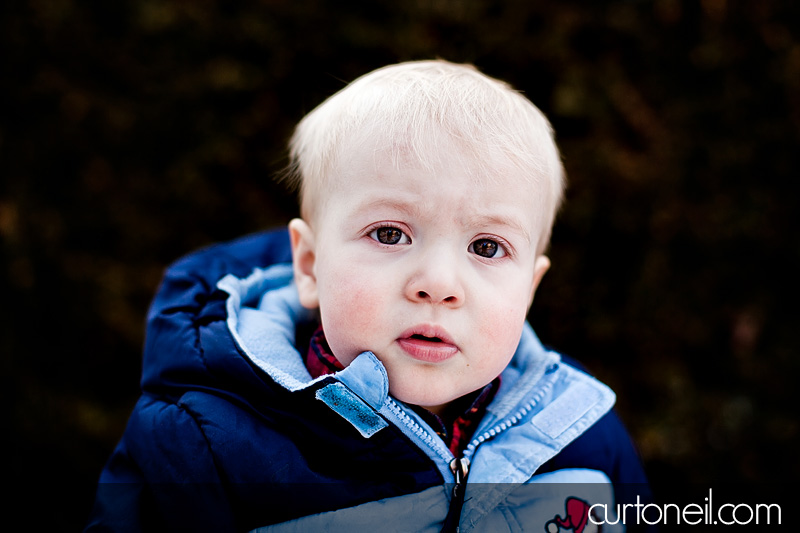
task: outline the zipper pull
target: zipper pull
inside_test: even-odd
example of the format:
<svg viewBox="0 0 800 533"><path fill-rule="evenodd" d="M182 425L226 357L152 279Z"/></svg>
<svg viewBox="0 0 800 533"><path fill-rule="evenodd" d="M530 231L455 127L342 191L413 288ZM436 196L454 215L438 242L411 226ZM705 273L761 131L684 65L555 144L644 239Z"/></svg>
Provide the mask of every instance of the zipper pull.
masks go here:
<svg viewBox="0 0 800 533"><path fill-rule="evenodd" d="M454 495L458 486L464 483L469 472L470 463L469 459L461 457L463 458L455 458L450 462L449 466L455 477L456 488L454 488Z"/></svg>
<svg viewBox="0 0 800 533"><path fill-rule="evenodd" d="M470 463L468 458L455 458L450 462L449 466L454 475L455 483L449 509L441 533L458 532L461 513L463 505L466 488L466 479L469 472Z"/></svg>

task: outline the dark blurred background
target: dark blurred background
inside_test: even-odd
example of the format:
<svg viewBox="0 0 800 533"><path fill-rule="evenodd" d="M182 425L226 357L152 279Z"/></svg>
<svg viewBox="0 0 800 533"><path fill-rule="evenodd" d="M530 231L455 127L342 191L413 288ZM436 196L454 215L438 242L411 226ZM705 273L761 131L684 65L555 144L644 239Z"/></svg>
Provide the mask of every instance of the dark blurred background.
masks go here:
<svg viewBox="0 0 800 533"><path fill-rule="evenodd" d="M800 163L800 2L681 0L587 2L415 0L112 1L30 0L4 2L0 8L0 106L0 346L9 478L21 502L34 503L37 523L78 530L88 514L98 473L123 430L137 396L144 314L166 264L197 247L286 223L296 212L294 196L270 180L286 164L285 143L296 121L347 82L379 66L403 60L439 57L472 64L520 89L552 119L571 184L552 240L552 268L538 292L531 319L544 342L576 357L618 392L618 409L636 441L654 486L729 482L766 483L800 476L798 414L789 393L798 375L798 221L795 194Z"/></svg>

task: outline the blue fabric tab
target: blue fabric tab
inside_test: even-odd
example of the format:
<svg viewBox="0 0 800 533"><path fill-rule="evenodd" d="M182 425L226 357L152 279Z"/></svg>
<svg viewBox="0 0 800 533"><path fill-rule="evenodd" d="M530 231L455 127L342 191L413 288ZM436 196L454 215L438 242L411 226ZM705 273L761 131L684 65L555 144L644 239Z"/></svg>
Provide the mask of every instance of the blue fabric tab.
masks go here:
<svg viewBox="0 0 800 533"><path fill-rule="evenodd" d="M388 395L388 377L382 364L372 352L367 351L362 353L357 357L343 370L336 373L336 377L352 391L376 410L380 409L387 399Z"/></svg>
<svg viewBox="0 0 800 533"><path fill-rule="evenodd" d="M602 399L599 391L595 388L580 382L576 382L569 388L533 417L531 423L546 435L553 439L557 438L565 431L584 416L590 409Z"/></svg>
<svg viewBox="0 0 800 533"><path fill-rule="evenodd" d="M316 398L322 401L356 428L363 437L369 438L389 424L360 398L341 383L336 382L328 385L316 391Z"/></svg>

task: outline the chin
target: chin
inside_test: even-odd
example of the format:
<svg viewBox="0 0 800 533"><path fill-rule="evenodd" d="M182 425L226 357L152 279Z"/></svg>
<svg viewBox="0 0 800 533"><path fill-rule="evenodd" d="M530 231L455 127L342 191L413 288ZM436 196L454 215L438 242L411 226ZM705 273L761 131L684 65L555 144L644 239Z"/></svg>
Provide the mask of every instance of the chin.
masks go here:
<svg viewBox="0 0 800 533"><path fill-rule="evenodd" d="M424 392L418 391L401 391L396 394L390 386L390 394L399 400L405 403L422 407L436 413L444 406L460 396L453 397L448 395L432 395L429 390Z"/></svg>

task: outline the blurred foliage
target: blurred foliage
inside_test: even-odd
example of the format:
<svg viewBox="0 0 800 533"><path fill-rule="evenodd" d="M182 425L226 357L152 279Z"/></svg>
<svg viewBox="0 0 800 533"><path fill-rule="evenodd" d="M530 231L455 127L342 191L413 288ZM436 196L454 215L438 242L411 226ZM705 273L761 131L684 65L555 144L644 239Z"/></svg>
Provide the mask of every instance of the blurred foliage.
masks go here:
<svg viewBox="0 0 800 533"><path fill-rule="evenodd" d="M522 90L553 120L571 183L550 251L553 266L538 293L531 318L544 342L579 358L618 392L618 409L629 426L657 489L672 482L771 481L798 476L798 418L788 396L797 375L798 224L794 183L800 168L800 4L788 1L663 0L590 2L329 0L148 0L104 2L32 0L4 2L0 10L2 116L0 127L0 309L4 404L10 407L11 480L46 481L37 496L63 482L49 519L62 526L80 526L86 517L98 472L120 435L137 394L144 314L166 264L201 245L285 223L296 211L293 195L270 180L285 165L285 143L296 120L349 81L379 66L404 60L438 57L471 63Z"/></svg>

